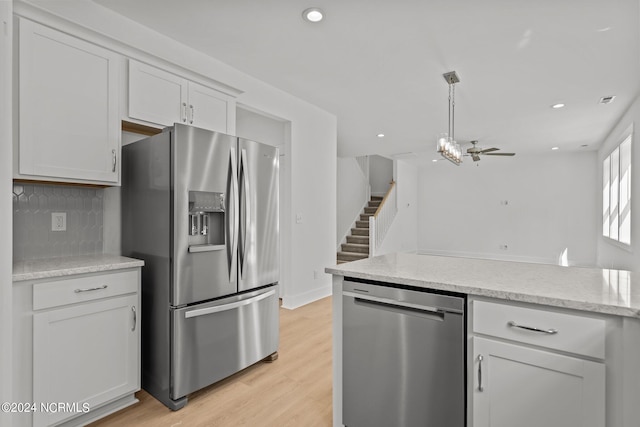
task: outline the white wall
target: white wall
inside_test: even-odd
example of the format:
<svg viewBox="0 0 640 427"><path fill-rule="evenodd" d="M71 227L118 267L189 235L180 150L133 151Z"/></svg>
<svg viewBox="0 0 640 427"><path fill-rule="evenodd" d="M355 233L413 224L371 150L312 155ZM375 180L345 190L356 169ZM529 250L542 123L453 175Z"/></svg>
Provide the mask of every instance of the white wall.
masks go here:
<svg viewBox="0 0 640 427"><path fill-rule="evenodd" d="M418 167L401 160L395 160L395 178L397 189L397 206L398 210L391 226L382 244L378 249L376 253L378 255L394 252L407 252L416 251L418 247L418 235L416 231L418 230Z"/></svg>
<svg viewBox="0 0 640 427"><path fill-rule="evenodd" d="M16 12L27 14L37 20L45 20L57 27L64 26L66 31L127 55L134 56L158 66L166 66L200 82L215 81L243 92L237 98L238 103L290 122L290 181L290 211L284 214L290 221L280 226L287 229L288 242L282 242L290 256L290 270L283 272L283 306L296 307L331 293L331 277L323 273L325 266L335 265L336 193L337 121L334 115L241 72L229 66L151 30L94 3L81 0L54 2L43 0L30 0L35 9L25 2L15 3ZM290 220L300 214L304 220L300 223Z"/></svg>
<svg viewBox="0 0 640 427"><path fill-rule="evenodd" d="M236 136L249 139L280 148L280 156L284 155L285 142L288 137L287 132L289 127L286 122L278 118L274 118L266 116L258 112L249 110L239 106L236 110Z"/></svg>
<svg viewBox="0 0 640 427"><path fill-rule="evenodd" d="M606 139L597 154L597 180L595 190L598 208L598 213L602 212L602 162L610 153L615 146L621 142L620 138L627 129L635 122L632 144L632 182L637 183L640 163L640 140L638 136L638 128L640 124L640 97L638 97ZM598 216L597 245L597 262L600 267L605 268L622 269L636 271L640 271L640 253L621 246L602 236L602 218ZM638 248L640 220L640 185L631 185L631 237L632 247Z"/></svg>
<svg viewBox="0 0 640 427"><path fill-rule="evenodd" d="M11 384L12 362L12 224L12 201L8 196L12 190L12 83L12 1L1 0L0 5L0 194L4 195L0 200L0 221L3 237L0 241L0 344L0 402L12 402ZM11 414L0 411L0 425L10 425L10 418Z"/></svg>
<svg viewBox="0 0 640 427"><path fill-rule="evenodd" d="M595 265L598 218L598 206L594 190L598 186L596 153L584 151L571 153L551 152L547 155L520 154L510 158L483 158L478 164L467 160L459 168L445 161L423 165L420 170L418 190L419 210L418 226L419 234L418 249L430 253L535 262L557 263L562 252L567 248L569 265ZM507 245L507 250L501 249L501 245Z"/></svg>
<svg viewBox="0 0 640 427"><path fill-rule="evenodd" d="M384 196L389 189L391 180L393 179L393 160L377 155L369 155L369 168L370 176L369 180L371 187L371 195Z"/></svg>
<svg viewBox="0 0 640 427"><path fill-rule="evenodd" d="M367 203L367 191L369 183L364 175L355 158L349 157L338 157L337 162L337 207L336 212L337 222L336 233L337 231L336 242L338 246L344 242L345 236L349 234L351 229L354 225L354 221L358 220L363 208Z"/></svg>

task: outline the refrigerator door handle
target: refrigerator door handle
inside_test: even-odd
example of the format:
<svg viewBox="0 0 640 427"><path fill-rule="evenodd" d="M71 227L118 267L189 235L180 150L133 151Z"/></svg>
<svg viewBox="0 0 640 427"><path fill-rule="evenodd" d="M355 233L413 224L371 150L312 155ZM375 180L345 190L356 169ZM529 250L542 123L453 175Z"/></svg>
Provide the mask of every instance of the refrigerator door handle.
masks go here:
<svg viewBox="0 0 640 427"><path fill-rule="evenodd" d="M251 186L250 188L248 173L247 150L243 148L241 151L241 163L240 168L242 172L242 179L244 199L243 209L244 219L241 230L242 232L240 237L241 243L239 262L240 266L240 277L243 276L247 250L247 237L249 233L251 225Z"/></svg>
<svg viewBox="0 0 640 427"><path fill-rule="evenodd" d="M238 247L239 209L238 210L239 197L237 165L237 157L235 147L230 147L230 158L231 172L229 178L229 182L231 189L231 196L228 201L230 209L228 209L226 215L228 227L227 232L227 236L229 240L227 243L228 252L229 274L229 278L231 282L235 282Z"/></svg>
<svg viewBox="0 0 640 427"><path fill-rule="evenodd" d="M197 317L210 314L226 311L234 309L251 304L270 297L276 293L273 289L265 293L243 300L227 304L200 309L191 310L184 313L185 318Z"/></svg>

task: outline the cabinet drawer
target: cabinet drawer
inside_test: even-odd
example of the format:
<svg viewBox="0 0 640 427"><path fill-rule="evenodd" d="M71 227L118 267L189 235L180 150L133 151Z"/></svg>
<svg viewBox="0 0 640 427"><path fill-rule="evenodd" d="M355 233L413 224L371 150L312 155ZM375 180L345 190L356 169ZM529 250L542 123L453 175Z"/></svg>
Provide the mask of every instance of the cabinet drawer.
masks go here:
<svg viewBox="0 0 640 427"><path fill-rule="evenodd" d="M37 310L75 303L89 301L124 294L138 292L138 270L133 270L121 271L69 278L35 284L33 288L33 309Z"/></svg>
<svg viewBox="0 0 640 427"><path fill-rule="evenodd" d="M482 301L473 301L473 328L474 332L547 348L601 359L605 358L605 342L606 320L575 315Z"/></svg>

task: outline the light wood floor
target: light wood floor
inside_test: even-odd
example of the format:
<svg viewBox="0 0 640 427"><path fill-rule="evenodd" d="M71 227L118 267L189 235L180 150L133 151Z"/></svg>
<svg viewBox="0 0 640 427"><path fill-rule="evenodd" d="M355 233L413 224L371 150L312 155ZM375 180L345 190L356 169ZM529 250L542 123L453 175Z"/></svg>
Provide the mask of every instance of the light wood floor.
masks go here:
<svg viewBox="0 0 640 427"><path fill-rule="evenodd" d="M279 358L273 363L260 362L220 382L190 395L188 404L181 410L173 412L142 390L136 395L141 402L90 425L94 427L125 426L157 427L252 426L260 427L313 426L332 426L332 387L331 298L329 297L294 310L280 309L280 339Z"/></svg>

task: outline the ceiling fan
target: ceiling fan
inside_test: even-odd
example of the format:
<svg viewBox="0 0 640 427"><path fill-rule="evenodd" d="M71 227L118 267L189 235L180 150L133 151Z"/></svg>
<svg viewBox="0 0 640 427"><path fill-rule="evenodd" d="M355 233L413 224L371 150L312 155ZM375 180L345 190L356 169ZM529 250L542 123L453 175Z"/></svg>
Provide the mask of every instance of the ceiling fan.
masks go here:
<svg viewBox="0 0 640 427"><path fill-rule="evenodd" d="M492 148L482 149L477 146L478 141L476 140L469 141L473 146L467 149L467 155L471 156L474 162L481 160L480 155L499 156L514 156L516 153L495 153L495 151L501 150L498 148Z"/></svg>

